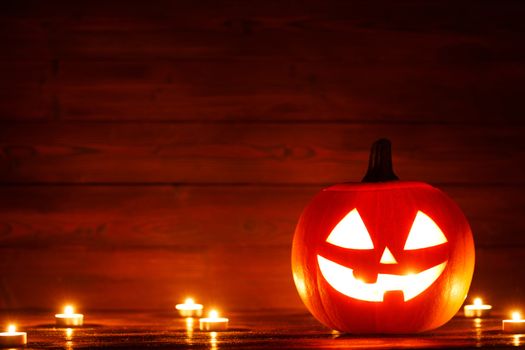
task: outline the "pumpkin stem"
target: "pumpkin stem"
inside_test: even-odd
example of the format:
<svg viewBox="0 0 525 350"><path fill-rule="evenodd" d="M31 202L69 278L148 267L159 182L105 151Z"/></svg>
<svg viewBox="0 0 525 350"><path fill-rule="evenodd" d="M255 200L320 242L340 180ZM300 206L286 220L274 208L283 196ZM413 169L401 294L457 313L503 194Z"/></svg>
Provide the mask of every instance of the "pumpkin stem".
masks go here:
<svg viewBox="0 0 525 350"><path fill-rule="evenodd" d="M367 172L361 182L382 182L399 180L393 170L391 150L391 143L389 139L382 138L374 142L371 149L369 160L369 164Z"/></svg>

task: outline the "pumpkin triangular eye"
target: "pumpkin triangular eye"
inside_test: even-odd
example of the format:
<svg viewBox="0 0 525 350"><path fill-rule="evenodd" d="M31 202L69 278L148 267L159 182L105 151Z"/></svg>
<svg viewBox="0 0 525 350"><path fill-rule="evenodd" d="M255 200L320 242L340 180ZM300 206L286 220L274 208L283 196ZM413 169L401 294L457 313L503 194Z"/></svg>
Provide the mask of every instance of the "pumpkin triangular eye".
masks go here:
<svg viewBox="0 0 525 350"><path fill-rule="evenodd" d="M373 249L374 246L369 233L364 223L357 210L358 209L353 209L334 227L326 241L332 244L343 248L354 249Z"/></svg>
<svg viewBox="0 0 525 350"><path fill-rule="evenodd" d="M404 247L405 250L413 250L435 246L448 242L442 231L432 219L421 211L418 211L411 228Z"/></svg>

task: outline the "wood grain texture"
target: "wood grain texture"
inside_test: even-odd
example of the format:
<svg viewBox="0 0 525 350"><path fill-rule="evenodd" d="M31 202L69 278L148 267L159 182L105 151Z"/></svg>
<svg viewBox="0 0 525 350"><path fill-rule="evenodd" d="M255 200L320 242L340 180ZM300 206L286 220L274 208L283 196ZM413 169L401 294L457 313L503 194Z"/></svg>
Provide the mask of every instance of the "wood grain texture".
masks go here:
<svg viewBox="0 0 525 350"><path fill-rule="evenodd" d="M382 136L393 140L395 169L401 179L425 181L442 187L463 208L473 227L478 255L472 293L516 305L524 291L521 262L525 257L524 224L520 221L525 205L523 132L525 109L522 99L525 78L524 5L519 1L326 1L158 1L154 3L130 1L44 1L0 1L0 302L0 308L48 307L72 299L95 308L167 308L190 292L202 300L230 308L302 307L292 284L289 264L291 236L302 208L319 189L331 183L360 180L365 171L370 143Z"/></svg>
<svg viewBox="0 0 525 350"><path fill-rule="evenodd" d="M119 249L100 251L89 247L78 249L16 250L2 249L2 266L1 292L2 308L44 308L54 305L58 306L71 302L97 309L113 310L120 309L172 309L177 302L191 296L209 305L234 310L243 310L280 307L298 310L303 308L292 281L289 263L290 250L285 247L252 247L240 245L225 248L216 246L205 248L159 249Z"/></svg>
<svg viewBox="0 0 525 350"><path fill-rule="evenodd" d="M280 309L276 310L262 310L242 312L223 311L230 319L230 331L212 333L199 331L196 319L190 327L184 318L174 318L174 312L166 310L158 312L102 312L83 309L86 313L86 326L72 330L56 329L50 322L53 311L36 311L0 312L0 321L16 319L28 333L29 349L54 349L74 347L80 349L134 349L138 348L159 349L313 349L370 349L415 348L419 349L452 348L462 349L493 348L499 349L523 346L525 343L522 335L505 334L501 333L500 313L496 317L483 319L477 322L460 316L454 317L448 324L435 330L416 335L384 335L378 336L341 334L326 328L306 313Z"/></svg>
<svg viewBox="0 0 525 350"><path fill-rule="evenodd" d="M504 334L500 332L501 322L499 318L487 318L477 322L460 316L454 317L448 324L435 330L416 335L384 335L378 336L336 333L323 326L306 313L287 310L261 310L245 312L224 311L230 319L230 331L212 333L199 331L197 320L189 327L185 319L175 318L173 311L149 312L103 312L82 309L86 312L87 325L73 330L57 329L49 322L52 311L36 311L0 312L0 321L16 319L28 333L29 349L56 349L74 346L80 349L134 349L138 348L159 349L294 349L370 349L415 348L419 349L452 348L467 349L486 348L510 348L524 345L523 335Z"/></svg>
<svg viewBox="0 0 525 350"><path fill-rule="evenodd" d="M16 248L39 249L89 246L95 249L187 249L205 248L209 245L286 246L290 245L295 225L303 208L322 187L314 186L184 186L16 186L0 187L0 242L2 248ZM464 211L471 224L478 247L513 247L525 245L525 240L521 232L525 231L524 223L512 219L519 216L525 205L521 187L446 186L441 188L455 200Z"/></svg>
<svg viewBox="0 0 525 350"><path fill-rule="evenodd" d="M411 64L370 62L358 63L345 60L302 62L291 59L280 58L267 60L199 61L184 62L155 60L127 62L71 62L58 59L38 66L43 70L34 73L26 84L16 72L20 70L34 71L35 64L5 64L7 78L0 92L0 101L4 102L0 114L1 120L26 119L123 120L314 120L452 122L492 121L494 118L521 123L524 111L519 101L521 83L525 78L525 67L507 62L496 63L487 68L470 64L455 66L421 63Z"/></svg>
<svg viewBox="0 0 525 350"><path fill-rule="evenodd" d="M198 183L233 184L237 183L324 184L360 180L366 169L370 144L379 137L388 137L393 141L395 169L401 179L446 184L524 184L520 164L525 164L525 157L521 137L524 127L501 125L480 126L452 125L304 123L279 124L251 123L204 124L194 123L171 124L157 123L57 123L3 123L0 132L0 181L6 183Z"/></svg>
<svg viewBox="0 0 525 350"><path fill-rule="evenodd" d="M466 122L490 121L497 119L521 123L524 112L520 97L525 71L523 60L525 52L521 43L523 7L509 1L503 7L496 1L457 4L453 2L405 2L392 4L383 0L368 6L355 2L292 2L286 5L272 0L270 4L234 2L207 3L200 7L184 1L169 2L163 1L154 10L144 5L118 2L114 5L85 3L74 5L61 1L47 7L22 2L5 4L0 19L1 71L4 78L0 88L0 119L147 120L312 120Z"/></svg>
<svg viewBox="0 0 525 350"><path fill-rule="evenodd" d="M301 304L294 289L290 269L290 250L294 227L303 207L319 188L313 187L206 186L202 187L168 186L163 187L111 186L18 186L0 188L0 269L4 271L0 280L0 295L5 307L40 307L66 299L73 298L97 308L162 308L189 293L230 308L281 307L300 308ZM464 209L471 221L478 250L478 265L473 289L485 296L509 301L517 301L522 292L520 261L525 257L524 226L511 221L523 210L523 198L515 189L459 188L444 188ZM492 288L495 281L506 287L499 289ZM132 289L133 293L117 292ZM518 202L522 207L511 208Z"/></svg>
<svg viewBox="0 0 525 350"><path fill-rule="evenodd" d="M205 249L131 249L97 250L89 247L65 249L55 248L43 250L3 249L0 264L3 272L0 285L1 307L8 309L41 308L58 307L68 301L94 309L116 310L131 309L171 309L176 302L192 296L210 305L232 310L247 310L277 308L304 310L293 283L290 266L290 247L231 246L226 247L211 246ZM477 266L469 298L481 296L507 311L522 305L523 287L521 282L525 276L520 267L525 255L525 250L521 247L513 249L481 248L477 250Z"/></svg>

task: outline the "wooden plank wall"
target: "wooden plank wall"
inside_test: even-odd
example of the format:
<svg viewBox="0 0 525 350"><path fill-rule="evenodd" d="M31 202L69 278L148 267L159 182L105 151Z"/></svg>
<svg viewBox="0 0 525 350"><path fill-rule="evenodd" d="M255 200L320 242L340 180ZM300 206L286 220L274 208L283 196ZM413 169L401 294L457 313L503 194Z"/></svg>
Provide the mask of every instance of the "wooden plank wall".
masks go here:
<svg viewBox="0 0 525 350"><path fill-rule="evenodd" d="M314 194L328 184L362 178L370 145L376 138L385 136L393 139L396 170L403 179L426 181L442 188L458 202L471 222L477 247L477 265L472 289L504 308L524 302L525 223L521 221L525 208L523 93L525 78L525 5L519 1L364 1L158 1L154 2L106 1L2 1L0 5L0 308L53 308L68 300L90 309L138 309L167 308L188 293L224 309L269 308L302 308L291 279L289 263L292 234L300 212Z"/></svg>

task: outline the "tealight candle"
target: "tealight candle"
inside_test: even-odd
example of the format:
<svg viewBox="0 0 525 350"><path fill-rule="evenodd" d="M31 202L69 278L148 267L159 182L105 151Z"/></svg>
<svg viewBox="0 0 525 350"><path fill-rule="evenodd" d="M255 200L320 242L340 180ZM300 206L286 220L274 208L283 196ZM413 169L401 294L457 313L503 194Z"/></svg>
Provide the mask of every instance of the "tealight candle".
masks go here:
<svg viewBox="0 0 525 350"><path fill-rule="evenodd" d="M205 331L216 331L227 330L228 326L229 320L228 318L220 317L216 310L212 310L207 318L199 318L199 324L200 330Z"/></svg>
<svg viewBox="0 0 525 350"><path fill-rule="evenodd" d="M27 344L27 332L16 332L16 325L9 325L6 332L0 333L0 347L8 347L23 346Z"/></svg>
<svg viewBox="0 0 525 350"><path fill-rule="evenodd" d="M196 304L192 298L187 298L183 304L178 304L174 307L178 310L180 316L183 317L198 317L202 316L203 306L202 304Z"/></svg>
<svg viewBox="0 0 525 350"><path fill-rule="evenodd" d="M512 315L512 319L508 320L503 320L502 323L502 328L503 332L508 333L525 333L525 320L521 318L521 314L518 312L513 312Z"/></svg>
<svg viewBox="0 0 525 350"><path fill-rule="evenodd" d="M492 308L492 306L483 304L483 302L481 298L475 298L473 304L464 306L464 316L467 317L485 317L489 315Z"/></svg>
<svg viewBox="0 0 525 350"><path fill-rule="evenodd" d="M71 327L82 326L83 324L84 315L82 314L78 314L74 313L74 309L73 307L68 305L64 309L64 313L60 314L55 314L56 325L60 327Z"/></svg>

